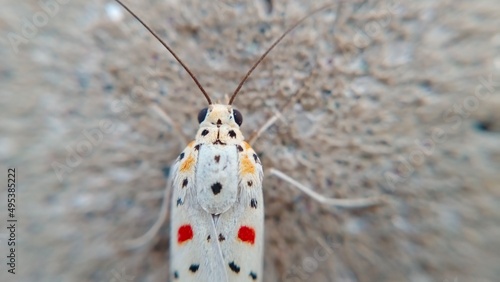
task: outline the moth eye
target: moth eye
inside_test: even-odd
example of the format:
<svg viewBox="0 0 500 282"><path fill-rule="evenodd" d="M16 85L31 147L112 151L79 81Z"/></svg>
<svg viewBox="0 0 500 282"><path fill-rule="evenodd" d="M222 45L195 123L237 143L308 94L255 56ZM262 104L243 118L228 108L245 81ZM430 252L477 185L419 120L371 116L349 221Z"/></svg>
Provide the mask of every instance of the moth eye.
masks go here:
<svg viewBox="0 0 500 282"><path fill-rule="evenodd" d="M205 108L201 110L198 115L198 119L199 123L202 123L204 120L207 114L208 110L208 108Z"/></svg>
<svg viewBox="0 0 500 282"><path fill-rule="evenodd" d="M234 109L233 110L233 115L235 122L239 125L237 126L241 126L243 119L242 115L238 110Z"/></svg>

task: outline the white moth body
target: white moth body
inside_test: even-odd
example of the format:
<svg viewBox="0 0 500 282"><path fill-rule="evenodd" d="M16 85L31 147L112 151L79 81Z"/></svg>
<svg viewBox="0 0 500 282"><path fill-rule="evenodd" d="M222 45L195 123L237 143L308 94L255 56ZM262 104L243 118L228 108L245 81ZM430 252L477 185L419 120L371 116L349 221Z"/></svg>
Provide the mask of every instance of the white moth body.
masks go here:
<svg viewBox="0 0 500 282"><path fill-rule="evenodd" d="M195 181L196 185L195 189L197 202L207 213L217 215L225 212L235 204L238 194L238 184L239 180L238 173L238 154L236 146L219 145L211 144L204 144L199 149L195 174ZM222 189L222 187L230 187L226 189Z"/></svg>
<svg viewBox="0 0 500 282"><path fill-rule="evenodd" d="M171 202L171 239L170 243L171 273L171 281L261 281L263 252L263 204L262 183L263 173L260 161L250 145L244 141L232 107L228 105L212 104L207 109L195 139L180 155L173 166L172 175L173 192Z"/></svg>

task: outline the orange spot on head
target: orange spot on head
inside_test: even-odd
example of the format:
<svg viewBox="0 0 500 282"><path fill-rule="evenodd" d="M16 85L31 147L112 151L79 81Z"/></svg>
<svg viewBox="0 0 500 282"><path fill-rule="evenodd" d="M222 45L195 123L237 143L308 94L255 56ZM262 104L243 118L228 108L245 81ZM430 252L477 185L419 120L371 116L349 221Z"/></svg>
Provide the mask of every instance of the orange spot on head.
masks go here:
<svg viewBox="0 0 500 282"><path fill-rule="evenodd" d="M254 165L246 155L241 159L241 165L240 172L243 174L251 174L255 173L255 167Z"/></svg>
<svg viewBox="0 0 500 282"><path fill-rule="evenodd" d="M248 143L244 141L243 144L245 149L247 150L252 149L252 148L249 143Z"/></svg>
<svg viewBox="0 0 500 282"><path fill-rule="evenodd" d="M190 155L189 156L185 161L181 163L180 170L181 172L185 172L191 170L195 162L194 156Z"/></svg>
<svg viewBox="0 0 500 282"><path fill-rule="evenodd" d="M192 239L193 237L193 231L191 225L187 224L188 225L183 225L179 227L177 237L179 245L180 244Z"/></svg>
<svg viewBox="0 0 500 282"><path fill-rule="evenodd" d="M241 226L239 230L238 231L238 239L242 241L253 245L255 242L255 231L252 227L246 226Z"/></svg>

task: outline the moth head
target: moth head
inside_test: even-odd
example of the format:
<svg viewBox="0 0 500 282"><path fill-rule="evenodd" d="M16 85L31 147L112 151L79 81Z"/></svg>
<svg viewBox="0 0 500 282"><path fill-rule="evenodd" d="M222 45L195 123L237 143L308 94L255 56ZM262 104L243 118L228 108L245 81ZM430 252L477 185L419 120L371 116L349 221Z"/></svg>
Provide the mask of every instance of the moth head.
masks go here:
<svg viewBox="0 0 500 282"><path fill-rule="evenodd" d="M216 127L227 126L233 128L241 126L243 119L241 112L229 105L216 104L212 104L207 107L201 110L198 115L198 119L200 126L205 127Z"/></svg>

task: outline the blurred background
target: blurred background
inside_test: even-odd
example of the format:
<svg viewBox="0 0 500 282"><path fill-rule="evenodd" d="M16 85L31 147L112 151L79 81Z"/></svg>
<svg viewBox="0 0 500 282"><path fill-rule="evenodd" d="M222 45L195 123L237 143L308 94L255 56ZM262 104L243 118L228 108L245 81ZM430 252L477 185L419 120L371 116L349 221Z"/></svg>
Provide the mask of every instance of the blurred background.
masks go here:
<svg viewBox="0 0 500 282"><path fill-rule="evenodd" d="M330 7L305 21L267 56L245 85L234 104L244 115L242 131L248 137L278 112L280 118L254 143L265 169L276 168L326 196L341 198L384 196L389 200L383 207L358 210L345 210L322 205L268 173L264 179L266 240L264 281L480 281L499 281L500 239L500 3L494 0L468 1L433 1L382 0L376 1L350 1ZM17 263L15 276L7 273L7 189L0 191L0 281L168 281L169 220L149 243L131 251L121 250L119 243L143 235L157 219L171 164L197 130L197 112L207 104L200 92L177 61L134 19L112 0L71 1L67 0L14 1L0 0L0 162L2 183L7 183L7 168L16 167ZM335 1L218 0L214 1L123 0L164 39L190 67L212 98L222 102L234 89L251 65L286 28L315 8ZM176 125L169 124L156 109L161 109Z"/></svg>

